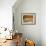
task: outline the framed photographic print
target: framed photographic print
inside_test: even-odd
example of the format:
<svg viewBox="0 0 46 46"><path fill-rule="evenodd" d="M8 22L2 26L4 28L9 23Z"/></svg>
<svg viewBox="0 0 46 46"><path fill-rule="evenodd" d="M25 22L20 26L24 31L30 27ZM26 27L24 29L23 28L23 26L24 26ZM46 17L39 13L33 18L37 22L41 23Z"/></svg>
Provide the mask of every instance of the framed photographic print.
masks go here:
<svg viewBox="0 0 46 46"><path fill-rule="evenodd" d="M22 13L21 18L21 23L24 24L30 24L31 25L36 24L36 13Z"/></svg>

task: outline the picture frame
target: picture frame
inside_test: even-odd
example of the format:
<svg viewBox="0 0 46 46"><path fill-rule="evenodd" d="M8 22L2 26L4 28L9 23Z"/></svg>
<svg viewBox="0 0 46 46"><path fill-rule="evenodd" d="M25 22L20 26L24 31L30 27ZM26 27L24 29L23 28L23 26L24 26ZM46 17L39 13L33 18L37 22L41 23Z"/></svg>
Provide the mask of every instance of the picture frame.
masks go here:
<svg viewBox="0 0 46 46"><path fill-rule="evenodd" d="M21 24L28 25L32 25L36 24L36 13L22 13L21 16Z"/></svg>

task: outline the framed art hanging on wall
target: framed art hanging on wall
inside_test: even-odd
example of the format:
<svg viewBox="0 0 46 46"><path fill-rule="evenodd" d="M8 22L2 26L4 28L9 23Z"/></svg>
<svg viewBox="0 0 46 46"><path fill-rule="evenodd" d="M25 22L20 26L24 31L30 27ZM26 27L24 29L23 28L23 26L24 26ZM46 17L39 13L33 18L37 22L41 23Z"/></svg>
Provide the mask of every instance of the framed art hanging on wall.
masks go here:
<svg viewBox="0 0 46 46"><path fill-rule="evenodd" d="M26 25L26 24L30 25L28 24L32 25L36 24L36 13L22 13L21 16L21 23Z"/></svg>

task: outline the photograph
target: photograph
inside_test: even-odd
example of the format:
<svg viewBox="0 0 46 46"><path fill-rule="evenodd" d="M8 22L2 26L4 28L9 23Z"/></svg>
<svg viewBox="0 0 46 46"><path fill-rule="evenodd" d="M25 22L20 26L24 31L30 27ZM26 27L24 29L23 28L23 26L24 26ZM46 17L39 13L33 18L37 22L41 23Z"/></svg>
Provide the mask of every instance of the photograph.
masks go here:
<svg viewBox="0 0 46 46"><path fill-rule="evenodd" d="M21 18L21 22L22 24L26 24L29 25L30 24L31 25L36 24L36 13L22 13Z"/></svg>

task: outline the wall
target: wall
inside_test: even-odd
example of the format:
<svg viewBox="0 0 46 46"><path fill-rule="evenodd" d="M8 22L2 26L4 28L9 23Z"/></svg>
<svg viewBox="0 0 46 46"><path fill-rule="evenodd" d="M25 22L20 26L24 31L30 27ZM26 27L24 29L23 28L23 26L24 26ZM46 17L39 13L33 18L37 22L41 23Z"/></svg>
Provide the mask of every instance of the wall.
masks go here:
<svg viewBox="0 0 46 46"><path fill-rule="evenodd" d="M3 28L5 27L8 28L10 30L12 29L12 23L13 21L12 21L12 16L13 14L12 14L12 6L14 5L15 2L16 2L16 0L0 0L0 27L3 27ZM7 36L7 35L10 35L9 31L6 32L1 29L0 30L1 33L3 31L3 33L0 34L1 37L0 38L5 38L5 35ZM1 31L2 30L2 31Z"/></svg>
<svg viewBox="0 0 46 46"><path fill-rule="evenodd" d="M20 2L20 5L16 7L14 7L14 10L13 8L15 22L14 21L15 25L15 29L19 30L18 31L18 32L22 32L23 34L24 39L25 38L34 40L36 44L36 46L41 46L41 25L40 27L41 21L40 22L41 16L41 1L39 0L23 0L21 4ZM22 25L21 22L21 13L36 13L36 25ZM14 6L16 6L15 4Z"/></svg>
<svg viewBox="0 0 46 46"><path fill-rule="evenodd" d="M42 40L41 38L42 42L42 46L46 46L46 0L42 0L41 3L41 20L40 18L41 22L41 36Z"/></svg>
<svg viewBox="0 0 46 46"><path fill-rule="evenodd" d="M0 27L8 27L6 28L12 29L12 7L16 1L17 0L0 0Z"/></svg>

